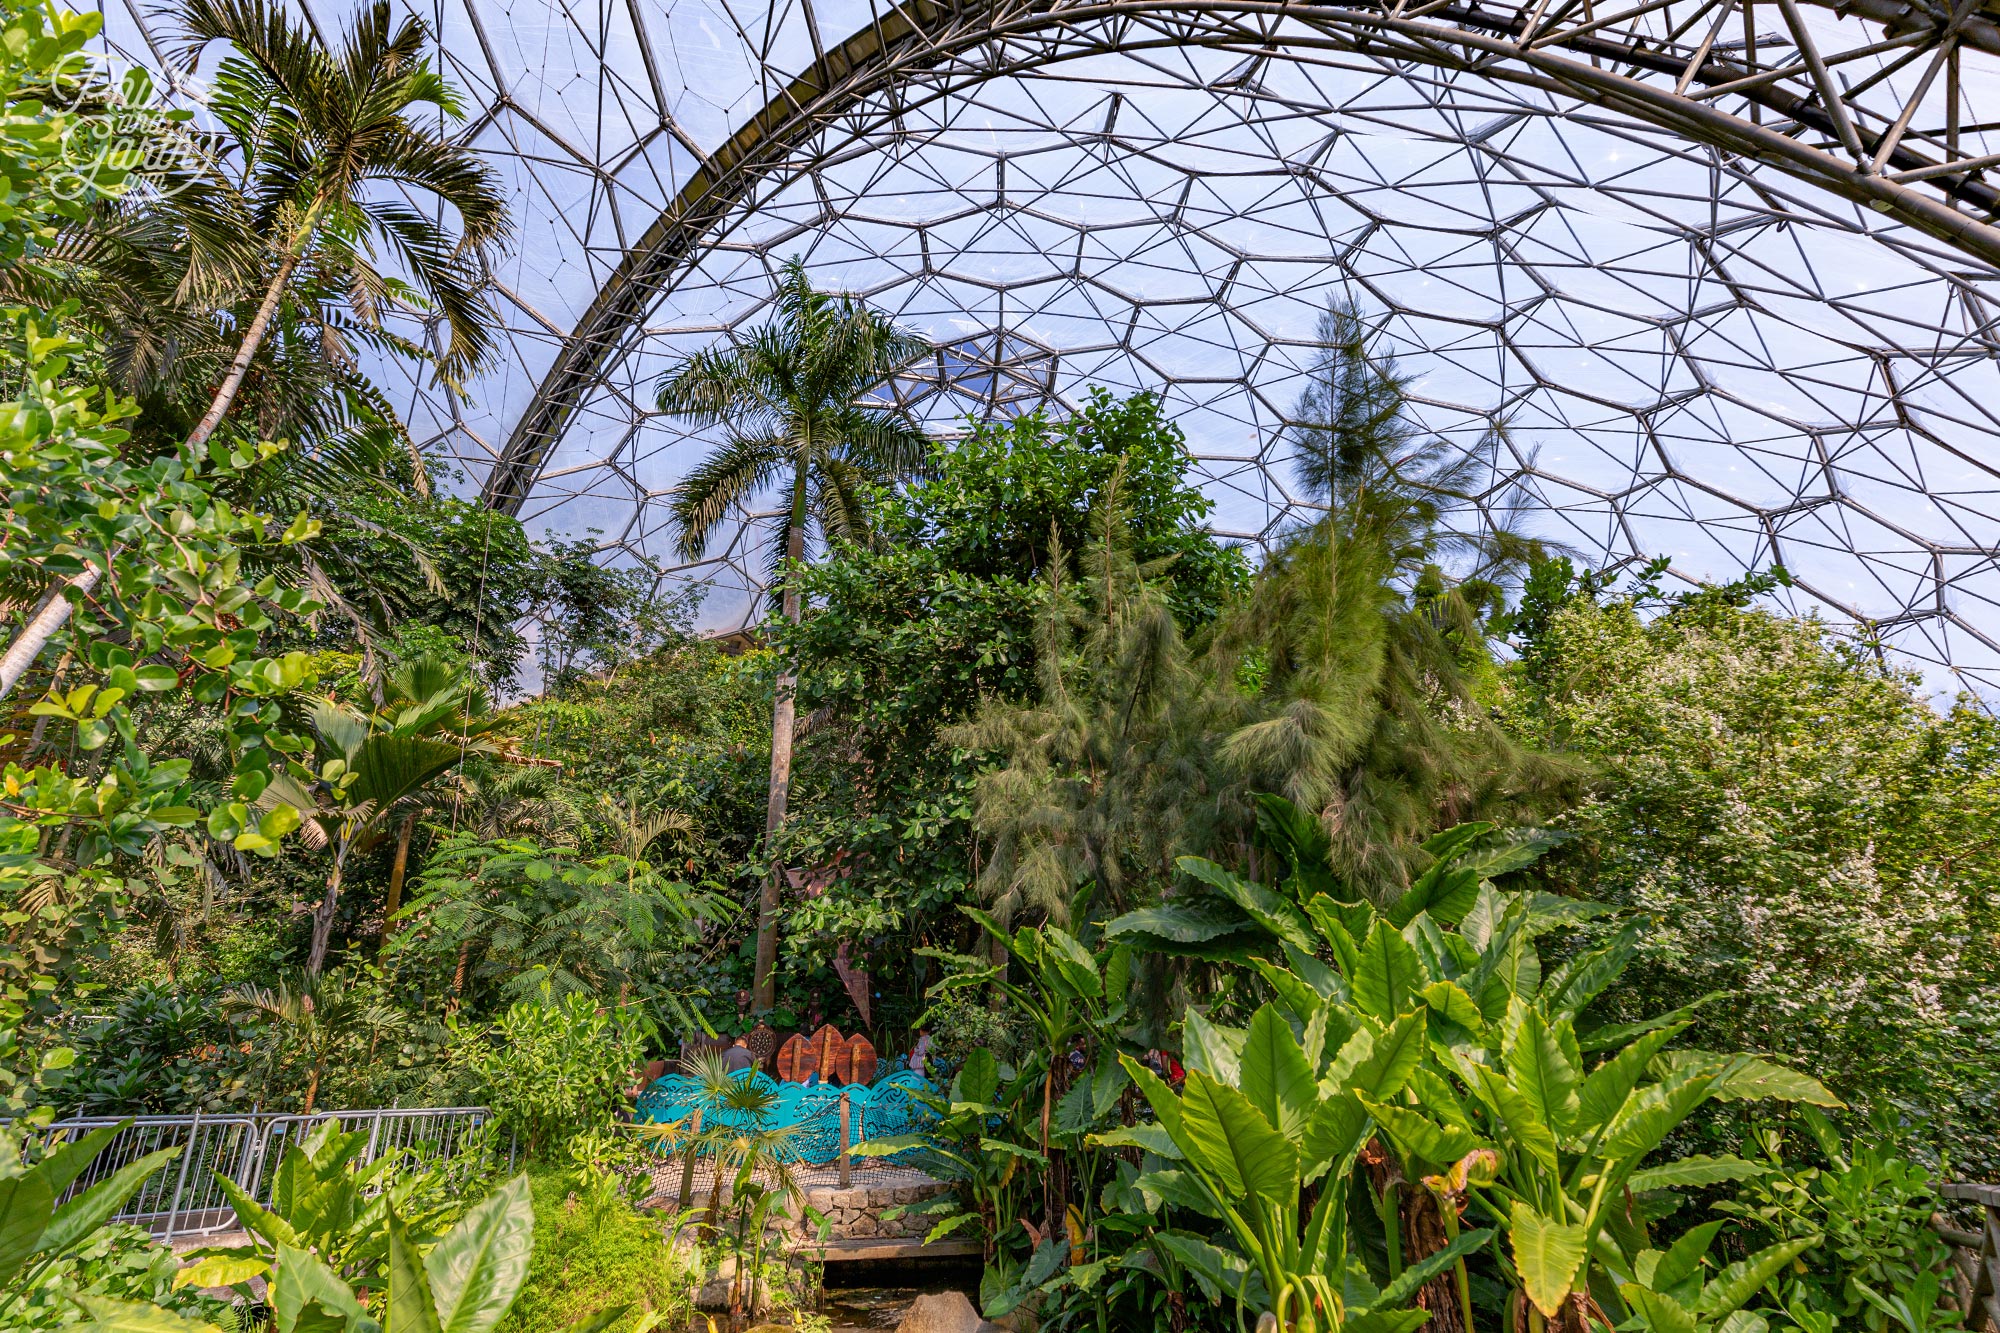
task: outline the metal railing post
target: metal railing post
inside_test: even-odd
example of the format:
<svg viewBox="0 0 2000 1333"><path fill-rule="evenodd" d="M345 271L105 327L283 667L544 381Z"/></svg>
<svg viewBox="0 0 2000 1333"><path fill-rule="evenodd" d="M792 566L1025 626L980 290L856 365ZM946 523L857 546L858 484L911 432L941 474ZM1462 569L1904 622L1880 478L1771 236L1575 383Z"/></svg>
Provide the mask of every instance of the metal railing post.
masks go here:
<svg viewBox="0 0 2000 1333"><path fill-rule="evenodd" d="M197 1108L192 1118L187 1143L183 1151L175 1188L168 1212L165 1239L170 1243L175 1231L175 1222L183 1195L189 1165L197 1145L200 1129L200 1113Z"/></svg>

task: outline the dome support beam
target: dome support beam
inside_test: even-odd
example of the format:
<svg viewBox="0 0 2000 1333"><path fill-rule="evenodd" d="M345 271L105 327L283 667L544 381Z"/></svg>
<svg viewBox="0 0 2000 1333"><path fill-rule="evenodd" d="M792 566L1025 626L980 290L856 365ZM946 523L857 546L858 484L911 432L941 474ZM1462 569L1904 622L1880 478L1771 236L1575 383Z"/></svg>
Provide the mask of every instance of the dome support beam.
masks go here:
<svg viewBox="0 0 2000 1333"><path fill-rule="evenodd" d="M1962 154L1956 103L1962 50L2000 53L2000 24L1966 0L1948 15L1897 0L1842 0L1838 12L1882 25L1883 38L1841 50L1823 50L1793 1L1710 0L1665 36L1644 23L1664 5L1648 0L1606 18L1580 18L1576 3L1498 6L1445 3L1376 8L1292 4L1282 0L988 0L906 0L827 52L697 167L674 200L625 254L566 340L487 478L482 497L496 509L518 512L578 405L640 335L646 313L759 181L786 170L802 148L894 87L906 93L893 108L874 108L870 122L987 80L1107 51L1194 45L1278 60L1311 52L1353 53L1465 72L1606 109L1759 164L1890 217L1954 249L1984 270L2000 273L2000 193L1980 177L1997 159ZM1866 77L1845 88L1836 69L1895 51L1932 60L1917 92L1878 109L1867 95L1887 83ZM1912 128L1924 91L1942 70L1953 105L1943 129ZM1741 51L1719 55L1714 36L1739 15L1748 38ZM1143 38L1106 39L1105 27L1143 25ZM1754 20L1775 10L1783 22L1758 38Z"/></svg>

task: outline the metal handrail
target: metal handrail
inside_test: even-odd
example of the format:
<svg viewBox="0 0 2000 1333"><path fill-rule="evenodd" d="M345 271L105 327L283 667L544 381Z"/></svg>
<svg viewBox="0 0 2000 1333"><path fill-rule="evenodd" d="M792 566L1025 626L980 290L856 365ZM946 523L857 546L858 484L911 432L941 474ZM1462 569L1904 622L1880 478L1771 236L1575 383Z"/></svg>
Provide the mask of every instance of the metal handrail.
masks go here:
<svg viewBox="0 0 2000 1333"><path fill-rule="evenodd" d="M366 1127L370 1135L360 1159L364 1165L425 1144L448 1156L493 1115L484 1107L414 1108L391 1107L295 1114L74 1117L46 1126L48 1132L66 1130L78 1135L106 1127L124 1125L64 1196L70 1198L124 1166L162 1148L181 1147L175 1164L149 1178L110 1221L141 1225L167 1241L178 1235L206 1235L237 1229L237 1220L216 1177L224 1176L261 1204L270 1202L271 1172L266 1168L320 1124L335 1122L347 1133Z"/></svg>

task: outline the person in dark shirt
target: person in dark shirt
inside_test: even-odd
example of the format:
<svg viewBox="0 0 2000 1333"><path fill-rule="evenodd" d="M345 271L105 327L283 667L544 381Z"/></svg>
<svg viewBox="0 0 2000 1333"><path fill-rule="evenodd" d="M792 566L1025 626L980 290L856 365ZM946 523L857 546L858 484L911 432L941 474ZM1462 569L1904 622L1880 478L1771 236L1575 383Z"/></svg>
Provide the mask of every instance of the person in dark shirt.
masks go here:
<svg viewBox="0 0 2000 1333"><path fill-rule="evenodd" d="M723 1064L732 1075L752 1069L756 1063L755 1058L748 1049L745 1038L739 1036L723 1054Z"/></svg>

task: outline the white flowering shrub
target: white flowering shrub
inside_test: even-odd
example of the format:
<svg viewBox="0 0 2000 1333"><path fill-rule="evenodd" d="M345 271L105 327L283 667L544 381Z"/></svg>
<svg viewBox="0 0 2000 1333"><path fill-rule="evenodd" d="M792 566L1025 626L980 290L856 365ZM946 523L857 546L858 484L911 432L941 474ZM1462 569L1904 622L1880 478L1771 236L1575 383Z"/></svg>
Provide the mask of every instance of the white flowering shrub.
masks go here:
<svg viewBox="0 0 2000 1333"><path fill-rule="evenodd" d="M1646 617L1629 602L1576 597L1550 612L1527 643L1508 707L1526 735L1589 760L1598 770L1591 797L1562 821L1582 836L1549 864L1568 890L1652 914L1657 924L1611 1008L1625 1018L1649 1015L1728 992L1697 1010L1692 1042L1713 1048L1766 1050L1812 1068L1859 1108L1895 1107L1956 1175L2000 1178L2000 822L2000 726L1970 699L1934 708L1913 678L1884 667L1870 651L1819 624L1700 598Z"/></svg>

